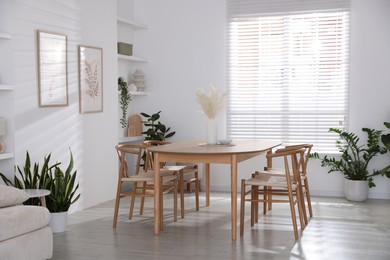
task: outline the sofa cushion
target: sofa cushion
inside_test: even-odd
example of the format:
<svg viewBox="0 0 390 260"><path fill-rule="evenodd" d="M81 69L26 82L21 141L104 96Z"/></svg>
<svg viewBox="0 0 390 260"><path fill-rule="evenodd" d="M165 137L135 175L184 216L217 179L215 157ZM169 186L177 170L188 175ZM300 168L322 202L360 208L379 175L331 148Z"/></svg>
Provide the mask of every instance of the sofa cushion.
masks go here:
<svg viewBox="0 0 390 260"><path fill-rule="evenodd" d="M0 260L24 260L51 259L53 254L53 234L51 229L48 226L25 234L0 242Z"/></svg>
<svg viewBox="0 0 390 260"><path fill-rule="evenodd" d="M14 237L39 229L48 225L50 220L50 214L47 208L36 206L15 205L17 206L1 208L0 211L0 241L2 241Z"/></svg>
<svg viewBox="0 0 390 260"><path fill-rule="evenodd" d="M23 190L8 186L4 185L0 185L0 208L5 207L21 204L28 199L29 199L29 195L24 191Z"/></svg>

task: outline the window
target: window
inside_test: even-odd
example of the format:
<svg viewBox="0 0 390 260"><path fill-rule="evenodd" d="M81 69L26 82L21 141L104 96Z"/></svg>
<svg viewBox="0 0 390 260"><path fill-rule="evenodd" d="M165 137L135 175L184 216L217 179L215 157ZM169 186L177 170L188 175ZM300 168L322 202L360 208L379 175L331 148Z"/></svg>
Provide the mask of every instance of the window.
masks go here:
<svg viewBox="0 0 390 260"><path fill-rule="evenodd" d="M252 6L246 8L237 8L237 3L244 4L248 1L255 4L263 1L240 0L230 2L228 33L228 85L229 97L227 113L227 127L228 135L233 138L257 138L282 140L284 144L305 143L313 143L317 152L336 152L335 145L336 136L327 132L330 127L346 129L348 124L349 26L349 11L345 9L317 10L271 12L268 6L266 15ZM293 5L295 10L300 5Z"/></svg>

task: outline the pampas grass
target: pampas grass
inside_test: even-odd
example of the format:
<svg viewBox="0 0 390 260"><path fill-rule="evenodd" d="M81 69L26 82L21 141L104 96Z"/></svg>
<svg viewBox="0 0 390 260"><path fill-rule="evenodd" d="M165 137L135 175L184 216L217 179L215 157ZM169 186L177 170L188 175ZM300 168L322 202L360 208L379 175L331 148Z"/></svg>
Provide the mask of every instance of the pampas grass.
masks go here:
<svg viewBox="0 0 390 260"><path fill-rule="evenodd" d="M224 108L225 104L226 93L221 94L220 96L219 91L215 86L211 85L208 94L207 94L202 90L204 89L199 89L196 94L196 97L197 101L200 105L205 115L210 119L215 119L219 112Z"/></svg>

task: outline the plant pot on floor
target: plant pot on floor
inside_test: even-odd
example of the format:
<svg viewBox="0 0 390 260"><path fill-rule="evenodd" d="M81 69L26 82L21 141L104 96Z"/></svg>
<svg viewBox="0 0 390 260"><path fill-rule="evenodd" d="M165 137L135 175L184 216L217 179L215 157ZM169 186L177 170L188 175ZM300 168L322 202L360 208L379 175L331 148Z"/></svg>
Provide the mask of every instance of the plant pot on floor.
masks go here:
<svg viewBox="0 0 390 260"><path fill-rule="evenodd" d="M57 213L51 213L51 217L49 225L51 228L53 233L61 233L66 231L67 227L67 222L68 212L59 212Z"/></svg>
<svg viewBox="0 0 390 260"><path fill-rule="evenodd" d="M359 180L353 180L345 179L345 186L344 188L346 199L350 201L357 202L362 202L366 200L367 200L368 196L369 189L367 181Z"/></svg>

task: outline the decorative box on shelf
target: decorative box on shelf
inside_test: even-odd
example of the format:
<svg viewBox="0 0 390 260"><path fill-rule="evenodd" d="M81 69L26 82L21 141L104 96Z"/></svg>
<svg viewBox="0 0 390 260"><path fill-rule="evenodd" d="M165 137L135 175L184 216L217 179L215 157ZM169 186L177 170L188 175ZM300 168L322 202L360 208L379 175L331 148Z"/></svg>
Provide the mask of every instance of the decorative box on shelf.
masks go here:
<svg viewBox="0 0 390 260"><path fill-rule="evenodd" d="M128 43L122 42L118 42L117 45L117 50L118 54L130 56L133 54L133 45Z"/></svg>

